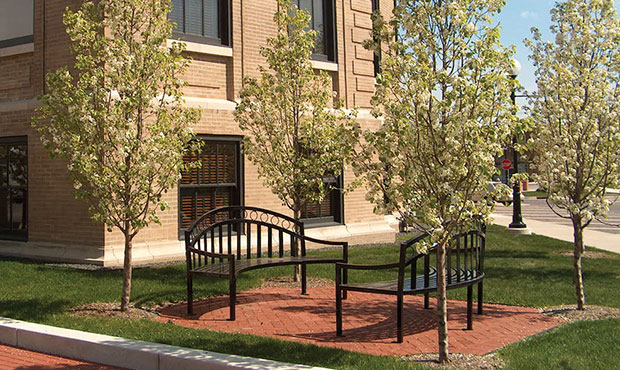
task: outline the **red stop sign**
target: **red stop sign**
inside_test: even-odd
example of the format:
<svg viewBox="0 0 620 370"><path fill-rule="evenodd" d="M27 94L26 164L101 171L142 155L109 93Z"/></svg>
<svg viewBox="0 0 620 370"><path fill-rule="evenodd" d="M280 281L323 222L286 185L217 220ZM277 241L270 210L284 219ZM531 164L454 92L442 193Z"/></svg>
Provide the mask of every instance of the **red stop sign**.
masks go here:
<svg viewBox="0 0 620 370"><path fill-rule="evenodd" d="M506 170L508 170L512 168L512 162L508 159L506 159L502 161L502 168Z"/></svg>

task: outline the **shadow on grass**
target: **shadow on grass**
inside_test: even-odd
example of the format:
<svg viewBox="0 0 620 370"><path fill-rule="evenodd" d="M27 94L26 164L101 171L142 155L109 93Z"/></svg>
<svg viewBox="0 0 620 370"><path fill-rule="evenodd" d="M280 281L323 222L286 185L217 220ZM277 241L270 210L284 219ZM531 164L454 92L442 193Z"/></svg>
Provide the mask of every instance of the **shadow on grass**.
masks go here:
<svg viewBox="0 0 620 370"><path fill-rule="evenodd" d="M523 259L550 259L553 257L549 251L545 250L538 251L526 250L508 250L504 249L500 250L487 247L485 251L485 260L487 261L490 259L514 259L518 260Z"/></svg>
<svg viewBox="0 0 620 370"><path fill-rule="evenodd" d="M530 269L526 269L521 266L513 267L501 267L495 266L491 267L485 266L485 272L488 282L489 278L493 280L498 279L504 280L517 280L520 278L524 280L538 279L568 282L572 285L572 274L573 272L572 265L568 264L564 267L554 267L534 266ZM590 279L608 279L613 277L613 273L593 269L589 269L583 273Z"/></svg>
<svg viewBox="0 0 620 370"><path fill-rule="evenodd" d="M56 314L64 313L67 309L71 307L71 302L67 300L62 300L46 301L42 299L30 299L12 300L3 300L0 309L0 316L8 317L20 320L33 321L42 321Z"/></svg>

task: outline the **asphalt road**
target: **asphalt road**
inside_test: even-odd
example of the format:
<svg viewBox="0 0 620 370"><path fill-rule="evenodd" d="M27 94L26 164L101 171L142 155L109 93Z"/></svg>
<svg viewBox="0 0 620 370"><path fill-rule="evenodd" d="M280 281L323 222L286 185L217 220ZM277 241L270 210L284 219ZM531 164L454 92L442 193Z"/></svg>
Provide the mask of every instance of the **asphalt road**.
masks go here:
<svg viewBox="0 0 620 370"><path fill-rule="evenodd" d="M528 219L565 225L572 227L571 219L564 219L555 214L548 206L545 199L537 199L533 197L526 197L524 202L522 202L522 207L523 221L527 224ZM594 219L586 230L594 230L611 234L616 234L620 235L620 227L616 226L620 224L620 198L616 203L611 206L608 218L603 221L613 225L608 225ZM512 216L513 209L512 206L505 206L498 203L495 209L495 213L502 215ZM614 197L610 199L615 199L615 195Z"/></svg>

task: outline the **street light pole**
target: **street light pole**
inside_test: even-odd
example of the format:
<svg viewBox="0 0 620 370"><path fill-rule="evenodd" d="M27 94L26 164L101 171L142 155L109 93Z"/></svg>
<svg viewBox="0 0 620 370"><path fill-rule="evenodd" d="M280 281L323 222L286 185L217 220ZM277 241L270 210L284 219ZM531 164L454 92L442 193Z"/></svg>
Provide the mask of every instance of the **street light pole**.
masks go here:
<svg viewBox="0 0 620 370"><path fill-rule="evenodd" d="M521 195L520 182L516 180L513 184L513 214L512 221L509 225L509 230L512 230L522 232L527 230L527 225L523 222L521 206ZM519 155L516 148L517 140L516 134L512 136L513 156L513 167L511 177L518 173ZM510 77L514 80L516 79L521 70L521 64L515 59L513 59L513 64L512 69L510 72ZM513 87L511 94L511 99L514 106L516 106L516 88Z"/></svg>

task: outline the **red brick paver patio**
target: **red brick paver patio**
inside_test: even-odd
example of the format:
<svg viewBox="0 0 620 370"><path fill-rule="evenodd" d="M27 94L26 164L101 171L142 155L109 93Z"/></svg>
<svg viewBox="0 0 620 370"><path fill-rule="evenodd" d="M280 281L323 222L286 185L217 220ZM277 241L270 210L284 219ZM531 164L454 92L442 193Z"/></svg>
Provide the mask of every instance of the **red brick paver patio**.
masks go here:
<svg viewBox="0 0 620 370"><path fill-rule="evenodd" d="M351 292L348 299L343 302L343 318L344 337L337 337L335 333L335 291L333 287L308 288L309 295L301 296L299 289L287 288L266 288L238 293L237 321L228 321L228 297L217 297L200 301L194 303L194 317L186 314L186 304L179 304L165 308L158 321L170 321L186 327L265 336L379 355L392 355L397 356L415 353L437 352L436 314L434 309L423 310L423 297L406 296L403 320L404 343L394 343L396 336L396 298L392 296ZM457 353L484 354L508 344L556 326L563 321L540 314L537 309L531 308L489 304L484 305L484 315L474 315L474 327L472 331L463 330L466 326L466 302L452 300L448 302L450 351ZM434 300L430 300L433 309Z"/></svg>
<svg viewBox="0 0 620 370"><path fill-rule="evenodd" d="M121 368L89 363L30 351L3 345L0 345L0 370L123 370Z"/></svg>

